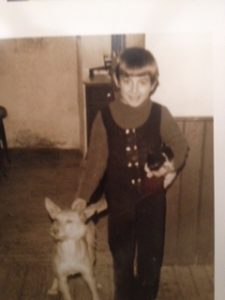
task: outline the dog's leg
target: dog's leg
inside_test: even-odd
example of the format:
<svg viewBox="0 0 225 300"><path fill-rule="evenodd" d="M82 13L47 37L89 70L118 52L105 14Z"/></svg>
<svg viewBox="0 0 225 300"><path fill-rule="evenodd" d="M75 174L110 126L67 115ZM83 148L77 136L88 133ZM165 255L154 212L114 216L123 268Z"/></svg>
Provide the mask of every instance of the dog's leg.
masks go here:
<svg viewBox="0 0 225 300"><path fill-rule="evenodd" d="M96 228L94 224L93 223L89 223L87 229L85 238L86 238L88 249L88 254L90 258L91 264L92 265L94 265L96 256L95 257L96 240Z"/></svg>
<svg viewBox="0 0 225 300"><path fill-rule="evenodd" d="M50 295L54 295L58 294L59 290L58 279L56 278L54 278L53 282L49 290L48 289L48 294Z"/></svg>
<svg viewBox="0 0 225 300"><path fill-rule="evenodd" d="M65 300L72 300L71 294L69 289L68 280L67 282L67 277L63 276L64 277L60 277L59 280L59 287L61 294L62 292L63 298Z"/></svg>
<svg viewBox="0 0 225 300"><path fill-rule="evenodd" d="M92 295L92 299L95 300L100 300L98 293L96 284L93 273L91 272L86 272L82 274L84 279L87 283L91 291Z"/></svg>

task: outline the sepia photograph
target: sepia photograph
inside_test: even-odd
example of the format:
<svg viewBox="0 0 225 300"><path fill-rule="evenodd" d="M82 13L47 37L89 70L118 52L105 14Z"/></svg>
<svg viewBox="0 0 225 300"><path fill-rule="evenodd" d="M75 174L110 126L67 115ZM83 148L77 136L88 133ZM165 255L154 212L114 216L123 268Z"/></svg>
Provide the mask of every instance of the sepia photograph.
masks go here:
<svg viewBox="0 0 225 300"><path fill-rule="evenodd" d="M154 30L149 26L142 30L134 31L120 30L98 33L59 30L57 34L53 34L51 21L47 30L37 31L36 25L27 31L21 27L19 34L10 31L9 19L5 18L5 31L0 31L0 229L0 255L1 259L0 278L1 300L19 299L24 300L71 299L115 300L222 300L215 297L215 155L215 87L215 35L208 31L182 31ZM24 28L31 22L29 16Z"/></svg>

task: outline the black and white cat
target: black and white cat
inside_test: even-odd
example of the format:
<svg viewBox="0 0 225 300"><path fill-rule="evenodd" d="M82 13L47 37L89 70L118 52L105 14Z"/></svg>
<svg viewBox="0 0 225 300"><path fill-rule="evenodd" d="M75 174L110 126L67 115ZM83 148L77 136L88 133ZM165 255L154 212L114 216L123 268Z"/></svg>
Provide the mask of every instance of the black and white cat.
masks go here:
<svg viewBox="0 0 225 300"><path fill-rule="evenodd" d="M149 153L147 157L147 160L145 164L144 169L148 178L157 177L165 177L163 185L165 189L166 188L172 183L178 173L175 171L174 162L174 155L171 149L171 148L164 144L163 144L159 152Z"/></svg>

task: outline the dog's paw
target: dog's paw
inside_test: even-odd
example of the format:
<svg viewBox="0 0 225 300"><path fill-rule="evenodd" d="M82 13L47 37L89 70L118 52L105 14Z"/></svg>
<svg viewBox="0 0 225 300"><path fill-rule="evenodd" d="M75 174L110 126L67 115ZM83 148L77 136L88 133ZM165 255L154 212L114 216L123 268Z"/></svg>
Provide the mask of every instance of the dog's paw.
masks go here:
<svg viewBox="0 0 225 300"><path fill-rule="evenodd" d="M58 293L58 289L53 288L49 288L51 289L48 289L47 294L50 295L57 295Z"/></svg>
<svg viewBox="0 0 225 300"><path fill-rule="evenodd" d="M102 284L101 283L97 283L97 289L100 290L103 288Z"/></svg>

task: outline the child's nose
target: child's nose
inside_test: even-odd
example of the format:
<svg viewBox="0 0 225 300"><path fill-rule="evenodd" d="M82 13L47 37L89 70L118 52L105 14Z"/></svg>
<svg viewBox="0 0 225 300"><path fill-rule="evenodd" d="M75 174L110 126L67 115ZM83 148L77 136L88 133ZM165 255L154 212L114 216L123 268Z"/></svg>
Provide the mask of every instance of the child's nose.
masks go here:
<svg viewBox="0 0 225 300"><path fill-rule="evenodd" d="M135 94L138 92L138 86L137 82L133 81L132 80L131 87L131 91L134 95Z"/></svg>

